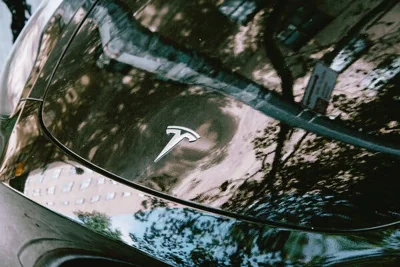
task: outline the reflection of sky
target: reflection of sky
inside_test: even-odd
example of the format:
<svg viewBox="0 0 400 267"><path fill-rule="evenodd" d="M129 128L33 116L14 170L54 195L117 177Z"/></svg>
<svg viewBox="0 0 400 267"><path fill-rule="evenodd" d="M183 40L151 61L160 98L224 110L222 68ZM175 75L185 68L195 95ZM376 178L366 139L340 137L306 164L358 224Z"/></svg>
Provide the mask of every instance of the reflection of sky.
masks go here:
<svg viewBox="0 0 400 267"><path fill-rule="evenodd" d="M363 52L368 48L367 43L365 39L359 38L360 39L355 39L351 40L350 44L340 51L340 52L334 59L330 67L334 70L338 72L342 71L354 62L361 54Z"/></svg>
<svg viewBox="0 0 400 267"><path fill-rule="evenodd" d="M12 43L13 39L11 28L10 29L12 19L11 18L11 14L9 10L5 4L1 0L0 2L0 37L1 35L0 42L0 72L1 72L5 61L12 47ZM27 2L31 7L32 14L35 10L36 10L42 0L27 0Z"/></svg>
<svg viewBox="0 0 400 267"><path fill-rule="evenodd" d="M134 233L137 238L143 238L146 228L150 227L152 222L154 221L150 220L146 221L148 222L142 222L134 218L133 214L127 214L125 215L119 215L111 217L112 225L112 229L119 229L122 233L122 237L123 241L129 244L132 244L132 239L130 238L129 233Z"/></svg>
<svg viewBox="0 0 400 267"><path fill-rule="evenodd" d="M11 23L11 14L6 5L1 1L0 2L0 36L1 34L0 43L0 71L1 71L5 60L11 48L12 44L12 34L11 29L9 26Z"/></svg>
<svg viewBox="0 0 400 267"><path fill-rule="evenodd" d="M131 214L125 214L127 215L122 215L112 216L111 219L111 225L112 223L111 229L116 230L114 229L118 229L120 230L122 234L122 238L124 242L131 245L132 244L132 240L129 235L129 233L135 233L135 236L139 238L143 238L145 231L148 226L149 228L151 224L150 220L149 222L141 222L135 219L133 215ZM76 222L82 225L82 221L76 216L67 216L67 217ZM64 215L62 214L62 216L66 216Z"/></svg>
<svg viewBox="0 0 400 267"><path fill-rule="evenodd" d="M187 228L175 237L176 247L172 244L167 244L162 234L152 239L155 250L161 255L167 255L176 253L180 254L185 253L189 258L191 252L195 250L197 245L203 246L206 244L212 246L213 250L212 254L215 259L223 260L224 251L229 253L233 253L237 244L226 244L219 246L212 245L214 238L223 239L230 234L233 221L228 220L224 222L220 223L216 221L217 218L213 216L198 217L198 213L185 213L182 209L170 214L165 208L153 208L155 209L145 211L145 213L150 213L144 222L136 219L133 214L114 216L112 218L112 228L121 230L123 241L132 245L134 241L129 237L129 233L133 233L140 243L145 241L143 239L146 232L149 234L153 231L163 232L166 225L170 227L174 224L179 225L183 222L195 221L198 228L207 227L210 222L213 226L211 233L206 230L200 234L194 234L192 229ZM194 241L189 241L191 235L196 237ZM185 247L180 247L180 244L185 244ZM164 216L166 212L168 215ZM262 255L261 258L266 255Z"/></svg>
<svg viewBox="0 0 400 267"><path fill-rule="evenodd" d="M149 228L163 211L162 209L155 209L147 221L143 222L136 219L133 214L127 214L121 215L111 216L111 229L116 230L114 229L118 229L122 232L122 240L128 244L132 245L133 242L129 235L130 233L134 233L135 237L142 239L143 238L147 228ZM72 219L82 225L82 223L77 216L68 216L68 218Z"/></svg>
<svg viewBox="0 0 400 267"><path fill-rule="evenodd" d="M225 255L233 255L237 248L238 243L232 242L225 243L224 240L228 240L227 236L232 236L232 230L235 222L228 220L222 222L216 221L216 217L210 216L199 217L196 213L187 213L182 210L175 210L175 212L168 214L169 211L164 208L154 208L156 209L144 211L146 213L150 212L149 216L145 222L138 221L132 214L114 216L112 219L112 229L119 228L122 233L122 239L127 243L132 245L133 243L128 233L134 233L139 242L145 242L143 238L146 232L157 231L166 231L164 227L167 225L181 226L181 222L195 221L196 228L201 230L200 234L193 233L191 227L187 227L177 235L171 232L175 237L176 246L167 243L172 241L165 241L163 234L154 237L151 245L161 258L169 258L169 255L175 254L180 255L185 254L187 260L186 264L191 265L190 257L191 252L195 250L197 246L210 249L211 258L229 266L230 262ZM287 258L283 258L279 252L275 253L268 248L260 247L255 243L252 245L251 254L243 253L243 262L248 263L252 266L260 266L264 263L275 265L283 262L287 263L291 263L290 257L299 259L303 262L309 262L319 257L326 257L334 262L338 260L344 260L358 256L375 255L379 255L383 252L382 248L377 248L372 244L368 242L354 242L346 237L324 235L313 233L305 233L299 232L293 235L284 250L287 254ZM262 235L263 240L276 237L276 230L272 229L270 233ZM220 239L220 245L214 245L212 241L216 239ZM396 239L400 236L397 232L392 235L392 239ZM178 246L185 243L185 247ZM387 243L396 243L392 240ZM193 236L194 240L190 240Z"/></svg>
<svg viewBox="0 0 400 267"><path fill-rule="evenodd" d="M159 221L158 226L162 228L164 222L161 220L160 222L160 215L166 211L162 208L157 208L153 210L152 209L151 213L145 222L135 219L134 214L120 215L114 216L111 218L112 222L112 229L119 229L122 233L122 237L123 241L131 245L133 242L128 233L133 233L137 239L143 239L146 230L148 231L154 222ZM195 247L191 244L186 246L183 250L187 253L190 253ZM164 246L162 238L161 238L159 243L157 249L162 251ZM211 241L212 238L206 237L207 241ZM191 218L186 218L187 221ZM182 220L186 220L183 217ZM169 251L163 251L166 253Z"/></svg>

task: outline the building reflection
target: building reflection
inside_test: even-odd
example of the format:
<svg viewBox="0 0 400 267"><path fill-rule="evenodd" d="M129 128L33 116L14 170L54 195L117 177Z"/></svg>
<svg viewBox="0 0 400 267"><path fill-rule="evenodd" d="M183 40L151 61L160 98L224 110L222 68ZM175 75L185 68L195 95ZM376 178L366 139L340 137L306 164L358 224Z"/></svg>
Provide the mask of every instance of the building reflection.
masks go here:
<svg viewBox="0 0 400 267"><path fill-rule="evenodd" d="M145 252L152 254L172 265L198 266L203 265L216 265L221 266L244 265L259 266L281 264L318 264L333 263L364 256L384 257L388 251L392 251L399 241L399 235L396 229L382 230L378 233L351 235L335 235L283 230L265 225L248 223L238 220L200 211L144 194L139 191L105 177L73 161L50 163L47 167L33 171L25 178L20 177L12 180L25 179L24 195L38 203L109 237L118 239ZM390 263L393 258L382 259Z"/></svg>
<svg viewBox="0 0 400 267"><path fill-rule="evenodd" d="M133 214L141 208L140 204L144 195L131 188L103 176L96 174L91 170L82 166L74 162L53 162L44 169L39 169L31 172L27 178L23 193L32 200L57 212L72 218L76 217L76 212L90 212L95 211L112 216L129 214Z"/></svg>
<svg viewBox="0 0 400 267"><path fill-rule="evenodd" d="M249 215L253 218L313 227L348 228L377 226L399 220L395 185L388 189L387 184L393 184L398 170L397 158L381 153L360 148L361 143L351 143L347 137L338 142L307 131L298 129L253 109L247 105L264 97L253 76L239 71L232 73L229 64L214 65L197 51L208 53L200 45L188 51L179 31L167 35L166 29L175 23L175 15L200 14L189 8L200 4L205 11L231 30L230 34L239 34L231 19L226 21L214 3L187 3L183 6L155 1L150 3L130 20L126 7L113 3L100 2L82 25L61 62L47 94L44 106L44 123L53 136L69 149L86 160L130 181L177 197L238 214ZM277 44L282 51L288 51L283 60L290 60L296 49L300 54L312 46L311 40L325 41L329 47L335 40L325 32L338 23L341 6L334 13L325 6L294 5L288 18L277 31ZM363 103L362 99L367 93L347 84L342 95L335 89L329 116L333 108L348 109L347 117L342 111L336 120L329 120L331 136L340 136L340 118L348 123L345 129L366 125L347 135L357 141L370 135L356 135L375 125L379 129L381 122L396 114L386 111L386 106L379 104L386 116L373 116L378 95L372 96L371 102ZM337 85L352 80L345 75L353 75L371 45L364 33L344 44L335 56L329 59L330 52L317 48L319 55L307 55L331 64L341 74ZM199 132L202 137L196 144L183 143L155 165L154 160L170 138L164 133L168 125L183 125ZM275 114L292 114L288 121L294 121L306 113L282 101L275 104L283 109ZM315 61L301 71L293 67L293 89L296 95L302 95L304 88L297 92L300 77L309 75ZM398 133L391 131L379 131L381 139L396 140ZM303 126L311 125L321 117L306 114ZM196 24L192 27L200 32L187 35L189 39L207 31ZM215 50L213 55L222 56L222 48L208 40ZM229 96L208 89L230 91ZM256 15L250 24L260 23ZM264 55L261 61L273 65ZM395 129L396 119L389 122ZM371 196L377 196L378 200L371 202ZM352 93L363 96L357 100ZM261 27L252 30L262 33ZM278 91L283 88L267 88ZM163 12L153 13L160 8ZM237 96L241 102L230 96ZM263 51L258 46L257 53ZM370 143L376 145L374 138Z"/></svg>
<svg viewBox="0 0 400 267"><path fill-rule="evenodd" d="M73 160L43 135L38 114L39 103L27 102L15 128L7 133L11 138L5 145L1 172L2 180L37 203L79 222L94 230L152 254L174 265L200 266L283 265L323 265L360 257L383 256L387 253L399 253L399 228L383 229L373 233L329 234L296 231L241 221L236 218L244 214L254 219L307 226L309 232L316 226L343 228L379 225L398 221L398 187L396 181L399 165L396 158L327 139L300 129L294 129L232 100L203 90L200 86L182 85L119 63L101 55L100 41L85 46L71 44L71 54L65 53L68 71L55 76L53 83L58 93L49 107L46 119L54 124L64 136L64 143L74 148L83 148L84 154L92 162L104 162L133 181L187 200L234 213L230 218L153 197L101 175ZM129 1L127 5L149 4L133 13L140 23L161 34L175 39L199 51L222 57L225 64L250 79L258 81L271 90L281 91L279 79L262 53L260 38L264 24L261 1L224 1L222 5L205 1ZM390 134L396 138L397 120L389 109L381 111L384 116L370 116L372 108L383 107L391 102L375 102L382 97L397 98L392 83L399 65L395 56L381 57L368 63L371 35L366 42L356 39L345 45L332 64L341 74L330 115L341 109L342 119L351 122L347 127L369 127L386 137ZM328 32L338 26L345 6L341 4L328 9L325 0L316 9L294 6L292 15L276 33L284 51L297 50L305 59L292 66L297 92L302 93L301 85L314 63L300 69L307 59L321 56L321 46L329 47L342 32ZM160 148L148 149L157 138L161 147L168 141L164 131L165 113L201 132L203 142L194 147L184 144L158 166L151 165ZM92 25L84 23L76 39L82 41ZM211 18L207 22L222 22L211 29L202 19L207 15ZM55 119L60 116L74 127L68 129ZM366 77L364 92L353 86ZM82 64L88 57L97 68L89 69ZM360 108L367 95L371 110ZM70 79L63 88L56 82L66 77ZM366 67L356 78L351 77L360 66ZM226 38L227 42L215 39L215 33ZM177 97L174 103L163 102L169 97ZM46 52L55 45L50 37ZM391 9L383 21L397 13ZM289 62L294 53L288 52L285 57ZM197 106L196 112L190 113L187 108ZM209 117L198 116L205 109ZM144 105L137 104L145 99L150 100ZM132 114L140 118L132 123ZM143 143L147 144L138 150L133 150ZM307 23L311 19L322 24ZM314 47L314 53L304 51ZM79 51L87 57L77 57ZM83 114L81 122L75 119ZM161 102L163 109L156 111ZM129 156L121 157L123 151Z"/></svg>

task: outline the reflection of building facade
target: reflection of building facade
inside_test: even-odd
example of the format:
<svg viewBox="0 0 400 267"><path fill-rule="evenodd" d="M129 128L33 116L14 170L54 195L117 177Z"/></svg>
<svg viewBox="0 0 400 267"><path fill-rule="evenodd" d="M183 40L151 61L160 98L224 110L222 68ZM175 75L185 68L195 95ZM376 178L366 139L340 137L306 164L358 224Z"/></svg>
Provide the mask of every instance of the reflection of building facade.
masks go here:
<svg viewBox="0 0 400 267"><path fill-rule="evenodd" d="M73 45L65 56L65 62L76 58L80 51L89 51L80 57L85 64L97 66L84 73L61 62L59 70L69 80L76 79L74 88L64 82L62 75L56 76L59 80L49 91L58 92L56 95L77 106L88 105L91 115L80 116L72 114L64 123L74 125L69 130L74 136L77 129L80 134L69 148L80 155L104 168L125 177L140 177L134 181L146 186L190 200L225 191L231 180L235 182L228 193L215 197L203 197L200 202L220 208L239 187L238 182L249 179L269 181L266 174L280 171L275 177L294 187L291 193L300 188L299 183L307 180L310 175L305 172L301 175L297 172L286 175L288 170L279 166L279 162L294 169L324 160L320 153L326 151L346 152L341 143L332 143L325 147L316 136L303 131L295 132L279 125L278 121L269 119L246 106L236 105L225 106L213 101L211 105L201 105L200 99L205 97L190 90L173 93L170 80L199 85L226 92L255 107L264 107L253 104L265 96L258 92L259 86L253 83L258 67L269 65L262 46L245 34L241 38L233 26L218 13L218 19L232 27L235 38L229 41L239 48L243 44L243 53L239 50L233 61L240 62L252 45L256 46L254 55L244 64L251 67L250 81L229 71L229 62L226 69L219 69L199 55L170 44L152 30L179 42L179 38L166 30L172 25L182 27L171 17L178 11L192 15L198 11L177 5L166 15L161 12L151 15L149 11L166 8L169 4L155 1L146 6L134 22L127 18L124 9L113 3L96 7L88 22L84 24L73 42L80 42L83 46ZM296 6L276 34L281 50L288 53L278 60L299 61L290 66L294 79L294 93L301 98L305 84L315 63L335 49L335 45L345 33L342 26L338 25L335 34L329 34L333 26L340 22L343 9L354 10L355 6L348 3L332 11L322 7ZM203 139L191 146L193 158L187 161L183 145L171 153L170 161L163 161L163 165L154 166L152 161L166 144L157 147L154 141L164 137L163 124L166 120L163 114L184 114L172 116L178 124L190 125L193 121ZM355 77L347 78L348 70L352 76L356 71L352 68L365 63L358 59L369 44L369 39L365 43L354 41L355 54L347 41L344 47L346 51L340 53L342 62L351 57L352 64L343 67L336 56L331 59L338 70L343 71L335 90L340 91L348 97L361 90L352 85L343 88L342 82L358 82ZM342 188L331 181L346 185L346 175L337 168L328 169L330 177L318 178L320 184L329 181L325 187ZM223 114L236 119L232 129L236 131L227 131L227 127L212 127L211 106L218 106L216 117L221 120ZM92 98L92 88L115 88L117 93L109 103L109 91L96 91L95 95L102 107L94 108L86 99ZM350 28L356 27L360 20L369 11L361 5L360 16L344 22ZM204 107L198 112L184 110L181 103L188 104L187 93L193 93L193 107ZM165 99L179 93L180 101L173 100L160 111L158 102L149 99ZM96 192L87 199L79 198L76 204L98 202L102 197ZM196 25L190 25L193 33L180 44L187 45L185 40L198 40L200 35ZM86 142L93 136L103 136L98 132L103 132L104 137L86 147ZM220 59L225 51L222 42L214 47ZM235 136L224 139L224 144L219 137L219 133L235 132ZM64 127L60 136L62 142L71 142ZM162 87L152 77L149 73L157 74L158 78L163 77ZM301 185L315 192L314 181ZM59 108L59 102L47 106L49 112ZM122 161L120 155L123 150L132 159ZM125 121L134 126L136 133L131 129L125 132ZM98 75L101 70L114 71L112 75ZM279 91L279 86L269 86L269 81L263 86ZM307 118L293 108L296 118ZM260 35L264 27L255 28L256 35ZM122 73L119 67L135 67ZM114 120L118 103L119 120ZM251 60L260 55L257 65ZM348 143L350 139L346 136L340 140ZM335 124L335 135L338 140L339 133ZM246 75L244 67L237 72ZM300 125L305 127L315 119L307 120L307 124ZM214 36L207 28L208 38ZM137 116L133 119L127 108ZM325 169L327 163L316 166ZM321 155L316 155L308 150L317 151ZM263 75L264 79L270 80L271 76ZM151 24L162 20L158 26ZM54 132L57 137L58 130L54 126ZM102 54L93 53L97 48ZM203 117L194 117L199 114L207 115ZM339 160L331 164L342 164ZM357 174L353 180L360 180ZM150 16L158 19L147 20ZM152 110L151 117L146 111ZM142 149L142 144L146 144L146 149ZM204 42L213 45L208 39ZM170 96L162 95L169 91ZM217 143L221 149L215 149ZM99 126L108 124L105 128ZM111 128L113 136L109 135Z"/></svg>
<svg viewBox="0 0 400 267"><path fill-rule="evenodd" d="M32 171L26 181L24 194L31 199L45 206L62 214L74 217L74 212L79 211L89 212L96 211L112 216L114 215L133 214L141 208L142 194L138 194L135 190L98 174L96 174L91 170L81 166L77 168L75 163L66 163L60 162L49 165L47 169Z"/></svg>

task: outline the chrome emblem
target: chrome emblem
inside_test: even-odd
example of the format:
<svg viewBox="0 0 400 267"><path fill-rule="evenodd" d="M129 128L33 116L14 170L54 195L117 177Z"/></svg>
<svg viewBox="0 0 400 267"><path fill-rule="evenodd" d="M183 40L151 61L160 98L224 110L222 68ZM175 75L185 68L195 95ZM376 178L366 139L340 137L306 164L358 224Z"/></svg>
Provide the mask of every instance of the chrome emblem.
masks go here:
<svg viewBox="0 0 400 267"><path fill-rule="evenodd" d="M167 135L168 134L175 134L154 161L155 162L157 162L168 153L185 138L188 139L189 142L193 142L197 141L200 137L201 136L194 131L188 128L179 126L168 126L166 130Z"/></svg>

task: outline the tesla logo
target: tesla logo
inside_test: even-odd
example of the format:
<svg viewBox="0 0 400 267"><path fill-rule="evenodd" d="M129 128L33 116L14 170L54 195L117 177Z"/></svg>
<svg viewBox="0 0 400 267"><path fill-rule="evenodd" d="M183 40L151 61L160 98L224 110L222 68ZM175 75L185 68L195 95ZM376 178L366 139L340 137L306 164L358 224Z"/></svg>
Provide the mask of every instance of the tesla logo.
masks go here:
<svg viewBox="0 0 400 267"><path fill-rule="evenodd" d="M200 135L188 128L183 127L179 126L168 126L166 130L167 135L168 134L175 134L154 161L155 162L157 162L168 153L185 138L188 139L189 142L193 142L197 141L200 137Z"/></svg>

